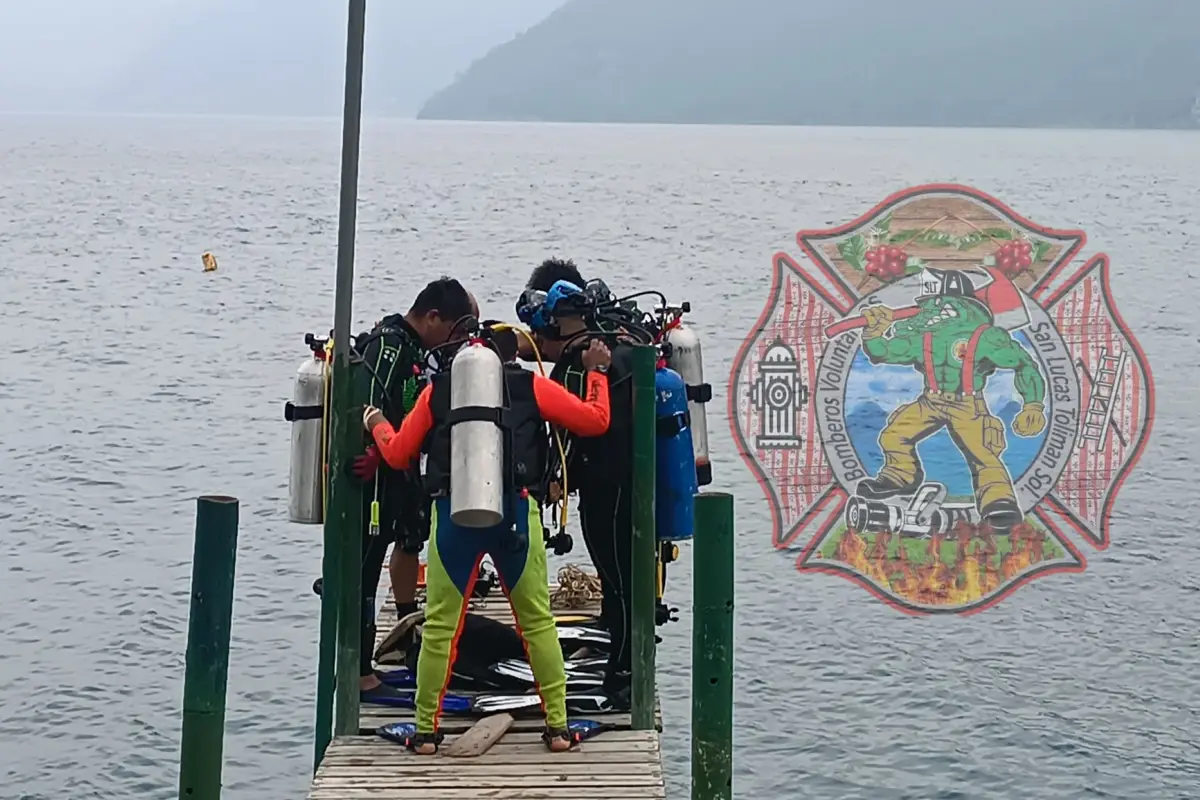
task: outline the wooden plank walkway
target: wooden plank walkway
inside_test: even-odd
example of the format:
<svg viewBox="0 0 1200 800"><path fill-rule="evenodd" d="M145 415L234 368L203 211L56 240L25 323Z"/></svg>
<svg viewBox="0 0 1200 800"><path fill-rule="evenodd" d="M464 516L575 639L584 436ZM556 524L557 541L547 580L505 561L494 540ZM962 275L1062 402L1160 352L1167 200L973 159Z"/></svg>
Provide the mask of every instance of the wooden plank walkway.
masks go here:
<svg viewBox="0 0 1200 800"><path fill-rule="evenodd" d="M477 757L417 756L373 734L381 724L415 721L413 710L363 705L360 712L360 735L334 739L314 779L308 800L465 800L469 798L538 800L568 796L588 800L665 800L660 748L661 717L656 707L656 731L631 731L629 713L588 715L590 719L617 725L619 730L606 732L566 753L549 753L539 738L545 721L539 716L517 717L508 732L486 754ZM378 617L376 647L397 622L385 571L379 592L382 606ZM510 624L514 621L506 599L497 591L484 600L473 602L472 611ZM449 736L442 749L473 725L478 716L447 715L442 718L442 730ZM565 615L597 615L599 604L593 603L582 608L556 612Z"/></svg>
<svg viewBox="0 0 1200 800"><path fill-rule="evenodd" d="M441 755L426 757L409 754L397 745L370 736L335 738L315 778L309 800L526 800L563 800L570 797L585 800L666 800L657 733L650 731L616 731L605 733L567 753L549 753L534 732L509 732L484 755L470 758L453 758Z"/></svg>

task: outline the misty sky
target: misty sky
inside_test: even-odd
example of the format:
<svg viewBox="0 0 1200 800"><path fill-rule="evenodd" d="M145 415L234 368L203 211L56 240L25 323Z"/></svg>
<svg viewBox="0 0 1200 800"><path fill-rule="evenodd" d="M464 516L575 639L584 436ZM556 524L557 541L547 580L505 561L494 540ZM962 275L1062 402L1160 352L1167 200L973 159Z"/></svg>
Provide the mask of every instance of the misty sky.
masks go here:
<svg viewBox="0 0 1200 800"><path fill-rule="evenodd" d="M153 111L192 113L336 114L340 106L347 0L0 0L0 112ZM566 0L368 0L368 37L365 110L369 113L407 114L489 50L539 22Z"/></svg>

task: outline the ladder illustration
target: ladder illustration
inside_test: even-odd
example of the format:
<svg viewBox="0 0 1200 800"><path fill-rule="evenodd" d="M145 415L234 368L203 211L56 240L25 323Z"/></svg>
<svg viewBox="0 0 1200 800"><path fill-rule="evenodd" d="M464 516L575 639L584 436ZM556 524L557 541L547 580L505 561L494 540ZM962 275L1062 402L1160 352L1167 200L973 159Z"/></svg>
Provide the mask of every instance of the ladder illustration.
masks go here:
<svg viewBox="0 0 1200 800"><path fill-rule="evenodd" d="M1089 402L1084 421L1082 439L1102 443L1112 422L1115 393L1121 379L1127 356L1123 351L1116 355L1111 355L1102 347L1099 353L1099 363L1095 375L1090 378L1092 384Z"/></svg>

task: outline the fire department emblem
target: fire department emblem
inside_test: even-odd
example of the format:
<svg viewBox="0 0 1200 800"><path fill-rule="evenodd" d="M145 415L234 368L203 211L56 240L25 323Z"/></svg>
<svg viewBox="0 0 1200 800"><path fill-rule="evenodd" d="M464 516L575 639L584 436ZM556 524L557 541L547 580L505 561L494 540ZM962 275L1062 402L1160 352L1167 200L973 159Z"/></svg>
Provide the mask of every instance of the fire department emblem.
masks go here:
<svg viewBox="0 0 1200 800"><path fill-rule="evenodd" d="M1109 288L1109 259L1101 253L1082 263L1073 261L1086 244L1085 232L1038 226L981 191L958 185L926 185L900 191L845 227L797 234L808 265L777 253L771 297L731 370L729 419L743 456L763 487L773 514L773 545L780 549L802 548L797 568L845 576L910 614L981 611L1037 576L1085 569L1082 543L1102 551L1110 542L1110 517L1118 491L1147 444L1153 412L1153 384L1143 352L1116 310Z"/></svg>

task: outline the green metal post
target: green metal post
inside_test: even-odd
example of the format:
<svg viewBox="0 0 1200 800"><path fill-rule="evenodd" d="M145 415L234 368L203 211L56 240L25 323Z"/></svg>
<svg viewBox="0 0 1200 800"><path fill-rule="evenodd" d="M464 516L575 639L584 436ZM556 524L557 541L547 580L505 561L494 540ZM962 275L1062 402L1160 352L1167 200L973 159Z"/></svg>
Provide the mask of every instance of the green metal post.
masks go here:
<svg viewBox="0 0 1200 800"><path fill-rule="evenodd" d="M328 524L329 511L325 509L326 522L323 533L322 588L320 611L320 630L317 685L315 733L314 773L320 765L332 737L338 624L338 600L340 596L339 543L339 531L337 526ZM330 392L325 398L332 408L332 396Z"/></svg>
<svg viewBox="0 0 1200 800"><path fill-rule="evenodd" d="M656 350L650 346L636 346L633 355L633 409L632 582L631 642L632 646L632 727L636 730L652 730L655 726L655 616L657 579L655 501L656 467L655 462L656 440L655 390Z"/></svg>
<svg viewBox="0 0 1200 800"><path fill-rule="evenodd" d="M224 724L236 557L239 503L236 498L222 496L198 497L184 685L180 772L178 797L182 800L218 800L221 792Z"/></svg>
<svg viewBox="0 0 1200 800"><path fill-rule="evenodd" d="M315 732L314 773L320 765L332 736L336 658L337 626L337 593L333 587L337 586L339 572L338 567L336 535L331 543L327 534L324 543L324 554L322 566L322 580L323 584L320 613L320 631L318 665ZM326 534L333 528L326 528Z"/></svg>
<svg viewBox="0 0 1200 800"><path fill-rule="evenodd" d="M335 587L338 606L335 735L356 735L359 731L359 658L361 623L363 608L361 577L363 524L361 488L349 475L349 464L362 448L361 413L355 402L349 358L349 347L353 286L366 0L349 0L336 284L334 314L329 482L329 503L326 512L326 542L337 541L337 570L341 578Z"/></svg>
<svg viewBox="0 0 1200 800"><path fill-rule="evenodd" d="M697 495L695 503L695 535L693 545L692 741L692 800L732 800L732 782L734 582L734 497L729 493L712 492Z"/></svg>

